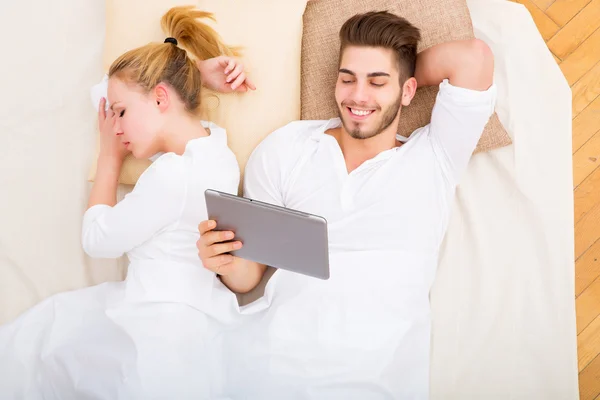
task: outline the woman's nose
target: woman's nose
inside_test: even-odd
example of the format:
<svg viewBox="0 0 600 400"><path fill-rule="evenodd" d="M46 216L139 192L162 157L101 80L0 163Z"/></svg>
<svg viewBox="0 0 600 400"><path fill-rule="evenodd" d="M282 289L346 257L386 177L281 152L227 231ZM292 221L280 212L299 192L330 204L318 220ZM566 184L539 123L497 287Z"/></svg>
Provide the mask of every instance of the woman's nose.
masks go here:
<svg viewBox="0 0 600 400"><path fill-rule="evenodd" d="M121 128L119 120L117 119L114 126L114 133L118 136L123 135L123 132Z"/></svg>

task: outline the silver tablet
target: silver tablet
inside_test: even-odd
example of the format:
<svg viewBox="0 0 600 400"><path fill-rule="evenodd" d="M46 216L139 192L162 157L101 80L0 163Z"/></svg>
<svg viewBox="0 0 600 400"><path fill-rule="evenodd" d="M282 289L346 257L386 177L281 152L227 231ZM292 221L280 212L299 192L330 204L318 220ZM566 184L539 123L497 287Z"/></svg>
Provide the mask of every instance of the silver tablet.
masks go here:
<svg viewBox="0 0 600 400"><path fill-rule="evenodd" d="M226 230L235 232L235 239L244 243L241 249L230 253L235 256L270 266L287 270L322 279L329 279L330 274L329 269L327 223L324 218L310 214L254 200L209 189L205 191L206 203L209 219L217 221L216 230L222 231Z"/></svg>

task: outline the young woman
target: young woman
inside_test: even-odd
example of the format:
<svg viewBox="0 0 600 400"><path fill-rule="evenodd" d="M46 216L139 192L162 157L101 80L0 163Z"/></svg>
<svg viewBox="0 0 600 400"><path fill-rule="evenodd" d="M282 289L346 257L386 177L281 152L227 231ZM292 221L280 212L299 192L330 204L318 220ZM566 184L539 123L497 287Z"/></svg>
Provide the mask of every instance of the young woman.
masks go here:
<svg viewBox="0 0 600 400"><path fill-rule="evenodd" d="M197 253L198 224L207 218L203 192L209 188L232 193L238 192L239 168L235 157L228 147L225 130L211 123L200 120L202 83L220 91L244 91L255 88L246 77L242 66L231 55L233 50L223 44L215 31L197 19L211 15L186 7L177 7L163 15L161 23L168 36L164 43L152 43L125 53L112 64L108 73L107 96L99 105L100 150L96 177L83 221L82 240L84 251L92 257L111 258L127 254L130 263L125 281L100 285L53 296L26 312L15 321L0 328L0 398L92 398L96 399L217 398L223 380L218 333L237 320L237 303L234 295L209 271L203 267ZM124 157L129 151L137 158L148 158L159 155L141 177L132 192L117 204L118 178ZM187 49L198 61L194 61L183 48Z"/></svg>

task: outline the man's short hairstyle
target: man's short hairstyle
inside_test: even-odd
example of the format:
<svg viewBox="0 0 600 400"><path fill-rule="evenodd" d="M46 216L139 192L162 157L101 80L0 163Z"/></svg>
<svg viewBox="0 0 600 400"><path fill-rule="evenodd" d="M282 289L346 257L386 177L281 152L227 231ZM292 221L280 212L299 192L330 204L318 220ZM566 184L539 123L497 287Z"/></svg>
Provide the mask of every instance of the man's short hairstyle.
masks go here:
<svg viewBox="0 0 600 400"><path fill-rule="evenodd" d="M408 79L414 76L417 56L417 45L421 38L419 29L403 18L386 11L380 12L369 12L353 16L344 23L339 33L340 41L340 61L345 48L349 46L359 46L378 47L392 50L397 58L401 86Z"/></svg>

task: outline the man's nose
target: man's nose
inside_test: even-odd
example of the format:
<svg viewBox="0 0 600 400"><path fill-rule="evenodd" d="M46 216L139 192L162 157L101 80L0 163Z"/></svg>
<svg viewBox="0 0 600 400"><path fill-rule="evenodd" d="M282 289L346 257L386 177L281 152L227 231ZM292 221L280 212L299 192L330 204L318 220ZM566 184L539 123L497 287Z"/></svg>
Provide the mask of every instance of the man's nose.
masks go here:
<svg viewBox="0 0 600 400"><path fill-rule="evenodd" d="M364 104L368 103L369 95L369 91L366 83L362 82L357 82L352 93L352 99L355 103L360 104Z"/></svg>

